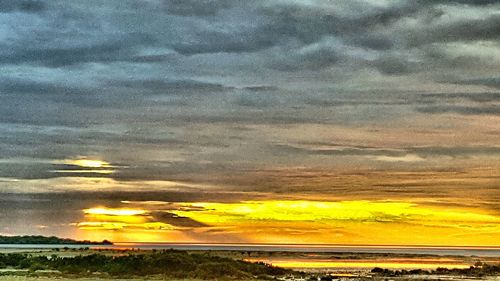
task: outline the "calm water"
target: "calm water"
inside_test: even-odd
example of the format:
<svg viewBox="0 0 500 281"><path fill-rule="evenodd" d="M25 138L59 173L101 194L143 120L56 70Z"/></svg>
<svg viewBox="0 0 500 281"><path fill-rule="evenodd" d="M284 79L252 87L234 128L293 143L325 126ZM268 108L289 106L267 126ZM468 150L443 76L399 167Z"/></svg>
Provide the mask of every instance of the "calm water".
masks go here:
<svg viewBox="0 0 500 281"><path fill-rule="evenodd" d="M469 256L500 257L500 247L482 248L435 247L402 247L380 246L353 246L331 245L283 245L261 244L192 244L170 243L159 244L141 243L118 243L113 246L118 248L129 247L144 249L165 249L194 250L218 250L241 251L266 251L271 252L275 251L294 252L343 253L341 252L364 253L385 253L408 254L452 255Z"/></svg>
<svg viewBox="0 0 500 281"><path fill-rule="evenodd" d="M21 245L0 244L0 249L39 249L62 248L66 247L75 249L88 247L92 249L106 248L107 249L119 249L130 248L147 250L154 249L202 250L231 251L258 251L273 252L277 251L288 252L306 252L329 253L343 253L347 252L354 253L383 253L406 254L441 255L473 256L492 257L500 257L500 247L466 247L462 248L458 247L410 247L388 246L353 246L331 245L283 245L261 244L204 244L170 243L116 243L113 245L32 245L31 244Z"/></svg>

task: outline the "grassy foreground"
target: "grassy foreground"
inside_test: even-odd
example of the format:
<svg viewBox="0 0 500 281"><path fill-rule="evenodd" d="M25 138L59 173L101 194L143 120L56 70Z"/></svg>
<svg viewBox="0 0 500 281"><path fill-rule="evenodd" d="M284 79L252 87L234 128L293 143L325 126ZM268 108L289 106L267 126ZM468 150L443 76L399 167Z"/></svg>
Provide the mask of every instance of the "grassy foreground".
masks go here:
<svg viewBox="0 0 500 281"><path fill-rule="evenodd" d="M73 257L61 257L57 255L46 256L16 253L6 254L0 254L0 269L15 269L28 274L50 271L52 275L87 277L94 276L119 278L124 277L130 278L139 277L143 280L145 276L156 277L160 276L168 280L178 278L182 280L187 279L266 279L291 273L294 271L276 267L263 263L254 263L204 254L191 254L185 251L171 250L166 250L143 254L132 254L117 256L110 256L101 254L81 255ZM14 275L7 278L15 278Z"/></svg>
<svg viewBox="0 0 500 281"><path fill-rule="evenodd" d="M0 274L0 281L50 281L54 280L61 281L114 281L137 281L146 280L157 281L161 280L166 281L204 281L200 279L172 278L160 276L143 277L127 278L120 278L98 277L79 277L71 276L73 277L51 276L25 276L7 275L1 276ZM234 278L229 280L235 280Z"/></svg>
<svg viewBox="0 0 500 281"><path fill-rule="evenodd" d="M74 281L78 280L79 281L140 281L144 280L159 281L161 280L166 281L204 281L200 279L184 279L163 277L159 276L147 277L125 278L112 278L112 279L105 277L71 277L51 276L53 277L48 276L44 277L38 276L11 276L13 275L1 276L0 274L0 281L50 281L54 280L61 281ZM229 279L231 280L240 281L244 281L242 280Z"/></svg>

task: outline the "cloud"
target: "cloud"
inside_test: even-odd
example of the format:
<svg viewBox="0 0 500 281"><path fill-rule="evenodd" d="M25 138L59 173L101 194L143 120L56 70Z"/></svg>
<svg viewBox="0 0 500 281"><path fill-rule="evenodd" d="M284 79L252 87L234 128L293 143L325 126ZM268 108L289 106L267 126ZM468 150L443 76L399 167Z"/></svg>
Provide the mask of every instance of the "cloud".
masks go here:
<svg viewBox="0 0 500 281"><path fill-rule="evenodd" d="M164 94L206 94L212 92L220 92L232 89L232 87L225 86L220 84L203 82L192 80L179 80L175 81L161 80L129 80L125 81L114 81L109 84L115 86L135 89L139 91L151 91L155 93Z"/></svg>
<svg viewBox="0 0 500 281"><path fill-rule="evenodd" d="M492 156L500 153L500 146L472 146L468 147L454 146L424 146L422 147L416 147L408 148L408 150L416 153L419 155L423 155L427 157L437 156L441 156L462 157L462 156L471 157L483 155L488 155Z"/></svg>
<svg viewBox="0 0 500 281"><path fill-rule="evenodd" d="M458 84L465 85L478 85L490 87L500 89L500 77L490 77L486 78L474 79L457 81L454 83Z"/></svg>
<svg viewBox="0 0 500 281"><path fill-rule="evenodd" d="M117 26L112 26L103 18L89 11L83 11L69 5L50 5L50 10L43 2L35 1L2 1L15 4L4 4L11 7L10 13L0 14L0 20L4 22L6 35L11 39L1 42L0 63L5 64L38 64L50 67L61 67L90 62L107 62L125 60L129 59L137 50L139 46L152 44L154 40L148 34L132 31L125 31ZM32 15L12 15L13 8L34 11L40 11L48 8L47 13Z"/></svg>
<svg viewBox="0 0 500 281"><path fill-rule="evenodd" d="M51 67L58 67L91 62L109 62L129 59L134 53L133 47L139 45L152 41L148 36L141 34L127 34L114 39L106 39L93 45L85 47L61 46L60 45L48 46L45 48L18 45L16 46L6 46L7 50L12 50L12 53L0 55L0 62L11 64L27 63L34 64L42 64ZM45 40L50 40L54 38L48 38ZM57 33L52 36L56 37Z"/></svg>
<svg viewBox="0 0 500 281"><path fill-rule="evenodd" d="M78 88L72 85L66 85L60 82L58 83L42 81L37 81L28 79L12 78L10 77L0 76L0 94L36 94L49 96L55 94L70 95L75 94L80 95L91 94L91 89Z"/></svg>
<svg viewBox="0 0 500 281"><path fill-rule="evenodd" d="M459 4L472 5L470 6L477 5L479 6L486 5L498 4L498 1L494 0L449 0L451 1L445 0L418 0L419 3L430 5L437 4Z"/></svg>
<svg viewBox="0 0 500 281"><path fill-rule="evenodd" d="M491 120L498 114L498 28L497 1L336 1L250 1L204 0L106 1L101 5L54 0L50 1L0 1L0 113L0 157L12 162L0 164L0 176L15 179L110 178L116 181L219 179L223 174L302 166L330 169L360 166L376 169L405 168L418 166L423 169L462 169L485 163L496 166L495 127ZM98 156L111 163L119 163L116 173L104 175L48 162L78 156ZM310 143L339 143L327 147L315 146Z"/></svg>
<svg viewBox="0 0 500 281"><path fill-rule="evenodd" d="M457 19L453 21L433 23L407 31L406 39L410 47L414 47L426 44L441 42L449 43L450 42L481 40L493 40L498 39L499 29L500 17L496 15L492 15L479 19Z"/></svg>
<svg viewBox="0 0 500 281"><path fill-rule="evenodd" d="M172 44L172 48L177 52L184 55L191 55L207 53L234 53L255 52L271 46L275 43L270 39L260 35L258 30L240 31L234 33L230 33L214 30L206 30L195 35L196 36L194 40L188 43L180 42Z"/></svg>
<svg viewBox="0 0 500 281"><path fill-rule="evenodd" d="M190 218L186 217L179 216L169 212L153 212L152 215L154 220L157 221L165 223L176 227L187 227L191 228L198 227L206 227L207 225L203 223L197 221Z"/></svg>
<svg viewBox="0 0 500 281"><path fill-rule="evenodd" d="M408 155L400 156L377 156L372 158L375 159L375 160L385 162L418 162L425 161L425 159L415 154L406 154Z"/></svg>
<svg viewBox="0 0 500 281"><path fill-rule="evenodd" d="M186 16L215 16L219 11L223 9L227 9L234 5L235 1L237 3L242 1L237 0L233 1L229 0L203 0L199 1L193 0L161 0L164 6L167 13L175 15Z"/></svg>
<svg viewBox="0 0 500 281"><path fill-rule="evenodd" d="M383 73L389 75L402 75L414 72L418 69L418 63L409 61L406 59L401 57L397 57L388 55L388 56L381 57L370 63L372 65L378 70Z"/></svg>
<svg viewBox="0 0 500 281"><path fill-rule="evenodd" d="M293 145L289 145L282 144L278 145L275 145L279 152L284 153L296 153L312 155L339 156L382 156L391 155L391 157L398 157L406 154L406 150L402 149L379 148L375 147L355 146L342 145L340 144L323 144L317 145L313 144Z"/></svg>
<svg viewBox="0 0 500 281"><path fill-rule="evenodd" d="M326 68L335 65L341 60L342 56L339 51L339 47L342 43L333 38L327 38L322 41L295 49L286 52L282 50L276 50L280 53L271 63L271 67L281 71L315 70Z"/></svg>
<svg viewBox="0 0 500 281"><path fill-rule="evenodd" d="M500 101L500 93L493 92L493 93L488 92L480 93L434 93L422 94L421 97L424 101L423 102L433 103L442 102L458 101L463 100L467 100L472 101L478 103L485 103L496 102Z"/></svg>
<svg viewBox="0 0 500 281"><path fill-rule="evenodd" d="M239 106L247 107L262 108L266 108L271 106L275 106L281 103L283 98L282 98L276 88L264 87L246 87L241 91L237 91L232 95L234 99L233 103Z"/></svg>
<svg viewBox="0 0 500 281"><path fill-rule="evenodd" d="M437 106L417 107L417 111L424 113L437 114L449 113L453 113L463 115L500 115L500 110L498 106L490 105L492 106L473 106L447 105L445 106Z"/></svg>
<svg viewBox="0 0 500 281"><path fill-rule="evenodd" d="M319 6L297 3L267 3L259 1L249 2L243 2L237 1L230 4L226 1L207 1L190 6L188 2L180 4L172 0L168 5L172 11L177 9L182 15L199 16L212 16L219 12L226 13L215 18L206 21L213 24L216 28L209 25L195 26L200 32L191 37L188 43L180 42L172 45L177 52L188 55L203 53L226 52L230 53L255 52L274 47L283 46L292 42L297 42L303 46L317 43L328 37L346 36L345 40L362 46L377 49L391 48L393 44L390 39L382 34L373 35L372 28L379 20L383 21L392 16L373 13L363 14L359 17L342 15L342 10L338 11L327 6ZM236 16L240 19L237 23L225 20L231 20ZM381 13L392 13L382 9ZM240 28L235 29L234 24ZM305 58L301 59L306 62Z"/></svg>
<svg viewBox="0 0 500 281"><path fill-rule="evenodd" d="M408 162L421 161L427 158L438 157L470 157L484 155L493 155L500 154L500 147L496 146L415 146L389 147L351 146L346 144L324 143L303 143L301 144L284 144L274 145L275 153L292 154L315 156L357 156L375 159L379 161L394 162Z"/></svg>
<svg viewBox="0 0 500 281"><path fill-rule="evenodd" d="M37 13L45 11L47 8L47 6L44 1L30 0L11 1L7 0L1 0L0 3L0 13L6 13L20 11L20 12L33 13Z"/></svg>

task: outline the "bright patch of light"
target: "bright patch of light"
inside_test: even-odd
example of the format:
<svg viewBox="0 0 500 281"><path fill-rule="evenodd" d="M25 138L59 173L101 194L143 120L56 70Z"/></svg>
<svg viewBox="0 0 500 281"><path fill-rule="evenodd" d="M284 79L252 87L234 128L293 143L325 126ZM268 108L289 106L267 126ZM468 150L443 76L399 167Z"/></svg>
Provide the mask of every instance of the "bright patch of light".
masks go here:
<svg viewBox="0 0 500 281"><path fill-rule="evenodd" d="M146 210L134 209L120 209L106 208L103 207L99 208L95 208L87 209L83 210L84 213L88 215L100 215L119 216L132 216L143 215L147 213L147 211Z"/></svg>
<svg viewBox="0 0 500 281"><path fill-rule="evenodd" d="M87 168L103 168L110 167L110 163L106 162L107 161L88 159L79 159L75 160L67 160L66 159L65 164L69 164Z"/></svg>
<svg viewBox="0 0 500 281"><path fill-rule="evenodd" d="M189 203L181 204L182 210L172 212L178 215L192 218L205 223L223 222L248 220L253 221L309 221L313 222L326 221L348 221L371 222L423 222L427 224L439 222L443 225L459 223L464 224L469 223L500 223L500 218L492 215L468 212L463 210L440 209L421 206L413 203L404 202L364 201L340 201L336 202L318 201L304 201L247 201L239 203Z"/></svg>
<svg viewBox="0 0 500 281"><path fill-rule="evenodd" d="M387 262L378 260L368 261L343 261L321 260L301 259L297 260L289 259L275 259L271 260L261 259L246 259L247 261L254 262L265 262L272 265L287 268L295 268L297 269L312 268L370 268L379 267L393 269L436 269L437 267L454 268L467 268L471 265L463 263L431 263L409 262Z"/></svg>

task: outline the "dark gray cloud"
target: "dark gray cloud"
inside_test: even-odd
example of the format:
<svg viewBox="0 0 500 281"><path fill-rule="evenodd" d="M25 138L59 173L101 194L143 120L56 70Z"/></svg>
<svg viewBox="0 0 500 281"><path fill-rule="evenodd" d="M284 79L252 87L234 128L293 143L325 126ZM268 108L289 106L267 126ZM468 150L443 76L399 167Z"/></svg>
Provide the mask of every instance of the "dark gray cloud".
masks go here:
<svg viewBox="0 0 500 281"><path fill-rule="evenodd" d="M204 53L231 53L254 52L274 45L274 41L270 38L268 38L259 34L260 30L252 30L241 33L229 33L217 31L212 31L208 30L196 35L195 41L187 43L181 42L172 44L172 48L179 53L186 55L190 55Z"/></svg>
<svg viewBox="0 0 500 281"><path fill-rule="evenodd" d="M124 60L128 60L134 54L133 47L139 45L147 43L153 43L151 37L143 34L127 34L115 39L104 39L104 41L91 46L81 47L76 47L52 46L44 48L37 46L4 46L7 51L12 50L12 52L0 56L0 62L12 64L26 63L35 64L42 64L51 67L59 67L88 62L108 62ZM48 38L44 40L50 40L55 38Z"/></svg>
<svg viewBox="0 0 500 281"><path fill-rule="evenodd" d="M364 147L340 146L333 145L329 145L326 147L321 148L307 147L300 147L288 145L276 145L277 150L280 153L303 153L311 155L338 156L377 156L381 155L396 156L403 156L407 154L407 151L403 150L386 149L382 148Z"/></svg>
<svg viewBox="0 0 500 281"><path fill-rule="evenodd" d="M331 66L341 59L349 45L381 51L436 42L496 39L498 18L494 15L479 19L463 19L441 22L429 21L425 15L431 14L435 18L442 17L444 12L435 5L463 4L463 1L409 1L405 1L383 6L355 3L351 7L342 4L337 8L321 2L316 4L251 2L239 1L208 0L204 1L159 1L166 12L157 14L157 22L148 19L142 29L122 21L114 21L112 16L107 20L104 14L93 13L80 9L71 9L71 5L51 4L51 13L40 18L49 28L42 29L37 24L24 29L12 29L17 33L16 40L4 45L0 57L0 61L10 64L21 63L39 63L53 67L95 62L106 63L118 61L149 63L168 60L169 54L144 54L144 48L168 48L187 55L218 53L236 53L257 52L273 47L281 47L280 52L291 53L286 59L278 55L270 66L281 70L296 71L303 69L315 70ZM408 61L388 59L388 54L384 54L371 65L388 74L407 74L412 67L402 67ZM401 19L416 17L422 24L407 27ZM156 7L150 2L142 8L146 11L136 10L138 17ZM325 42L320 48L302 48L322 42L328 37L336 39ZM137 9L136 5L126 1L123 7ZM495 4L488 1L481 1L470 5ZM117 9L116 16L130 11ZM349 59L364 61L365 57ZM110 1L109 8L114 6Z"/></svg>
<svg viewBox="0 0 500 281"><path fill-rule="evenodd" d="M409 45L414 47L420 45L438 42L452 42L461 41L484 40L495 40L499 38L500 30L500 16L496 15L492 15L481 19L465 19L444 23L440 23L424 26L419 30L415 30L407 34L407 40Z"/></svg>
<svg viewBox="0 0 500 281"><path fill-rule="evenodd" d="M351 39L354 45L358 45L364 47L365 47L376 50L388 50L392 49L395 45L396 44L394 40L389 35L383 34L372 34L368 33L353 38Z"/></svg>
<svg viewBox="0 0 500 281"><path fill-rule="evenodd" d="M475 5L480 5L478 6L485 5L498 4L498 0L419 0L415 2L417 2L423 4L431 5L436 4L456 4Z"/></svg>
<svg viewBox="0 0 500 281"><path fill-rule="evenodd" d="M422 158L447 156L450 157L471 157L481 155L500 155L500 147L493 146L491 147L478 146L468 147L441 146L404 147L393 148L358 146L352 146L339 144L325 143L305 143L307 144L291 145L283 145L285 144L275 145L276 153L291 154L297 153L302 154L316 156L314 155L325 156L360 156L367 157L378 156L399 157L403 157L409 154L415 154L421 156Z"/></svg>
<svg viewBox="0 0 500 281"><path fill-rule="evenodd" d="M3 0L1 1L0 2L0 13L18 12L16 11L31 13L36 13L44 11L47 9L47 5L43 1L33 0L23 0L17 1Z"/></svg>
<svg viewBox="0 0 500 281"><path fill-rule="evenodd" d="M47 3L39 1L4 1L11 9L2 16L7 19L5 33L9 40L1 40L0 63L5 64L39 64L50 67L61 67L90 62L108 62L131 59L139 46L150 45L154 43L153 37L139 31L127 30L119 26L111 26L107 20L89 10L82 10L75 6L54 2ZM39 11L47 9L46 13L33 15L19 15L11 14L17 10Z"/></svg>
<svg viewBox="0 0 500 281"><path fill-rule="evenodd" d="M420 96L429 103L435 103L439 101L448 100L467 100L480 103L496 102L500 101L500 92L492 93L483 93L442 93L424 94Z"/></svg>
<svg viewBox="0 0 500 281"><path fill-rule="evenodd" d="M286 53L276 59L271 63L271 67L281 71L288 71L311 70L318 70L332 66L336 64L341 60L342 56L335 47L327 44L319 44L318 46L314 46L310 48L297 50Z"/></svg>
<svg viewBox="0 0 500 281"><path fill-rule="evenodd" d="M233 8L226 12L230 15L238 14L245 10L259 20L238 30L227 28L228 31L206 29L202 34L198 34L187 44L173 45L178 52L188 54L211 52L252 52L282 44L291 40L295 40L305 45L312 44L319 41L326 36L340 37L346 42L363 47L379 50L393 49L402 44L413 46L438 42L448 42L470 40L484 40L497 38L498 17L494 15L481 19L463 19L441 23L437 19L445 16L445 12L434 5L447 4L460 4L461 1L452 2L442 1L413 1L398 3L384 7L371 7L371 11L363 11L357 14L342 14L338 11L323 9L319 6L293 3L287 4L264 5L258 1L252 4L238 2L230 5L224 1L209 1L200 5L180 5L184 7L190 7L191 15L197 15L195 9L199 6L207 5L212 9L201 9L214 14L222 9ZM404 25L397 26L393 33L387 33L384 29L390 30L394 26L402 19L409 19L416 17L423 23L408 30ZM230 23L222 21L214 21L213 23L222 26ZM468 3L474 5L492 4L493 2Z"/></svg>
<svg viewBox="0 0 500 281"><path fill-rule="evenodd" d="M130 81L111 82L110 85L121 87L132 88L140 91L142 90L151 91L156 93L171 94L200 94L214 92L219 92L226 91L232 89L232 87L222 85L222 84L202 82L193 80L180 80L176 81L160 80L128 80Z"/></svg>
<svg viewBox="0 0 500 281"><path fill-rule="evenodd" d="M50 167L46 165L41 165L37 163L0 163L0 177L6 178L23 179L44 179L53 177L55 176L50 176L49 169Z"/></svg>
<svg viewBox="0 0 500 281"><path fill-rule="evenodd" d="M157 221L169 224L174 226L181 227L206 227L207 225L186 217L182 217L165 211L166 212L155 212L152 214L155 221Z"/></svg>
<svg viewBox="0 0 500 281"><path fill-rule="evenodd" d="M47 96L55 94L67 95L78 94L83 95L91 93L90 89L77 88L72 85L65 85L61 82L57 83L36 81L28 79L13 78L7 77L0 77L0 94L38 94Z"/></svg>
<svg viewBox="0 0 500 281"><path fill-rule="evenodd" d="M495 146L491 147L478 146L466 147L443 146L441 147L417 147L407 148L407 150L412 152L430 156L450 156L454 157L465 156L490 155L496 155L500 154L500 147Z"/></svg>
<svg viewBox="0 0 500 281"><path fill-rule="evenodd" d="M54 1L0 1L1 40L0 47L0 97L0 159L34 158L44 160L32 166L24 163L13 164L17 169L2 166L2 177L43 178L86 175L75 172L54 173L46 171L72 169L67 167L55 167L43 161L70 159L80 156L99 156L130 167L108 177L122 180L145 179L166 179L172 175L229 169L234 165L243 169L260 165L297 164L295 160L282 161L283 154L300 155L286 144L296 138L325 138L298 131L281 138L273 132L307 125L348 127L355 131L366 126L388 131L391 127L420 129L430 127L437 131L456 130L460 125L449 124L445 116L455 115L483 117L497 114L498 93L478 92L477 86L499 87L496 74L499 26L498 16L492 12L500 4L496 1L394 1L383 4L376 1L340 1L334 5L329 1L240 1L214 0L192 1L163 0L140 2L124 0L101 3ZM308 153L315 159L327 154L360 157L367 154L399 157L406 153L426 154L420 150L368 147L361 148L321 150ZM426 115L429 121L410 122L411 117ZM337 138L350 138L350 133L339 132ZM119 151L133 151L130 158Z"/></svg>
<svg viewBox="0 0 500 281"><path fill-rule="evenodd" d="M258 85L256 86L251 86L243 87L243 90L247 90L253 92L273 92L279 90L279 88L275 86L263 85Z"/></svg>
<svg viewBox="0 0 500 281"><path fill-rule="evenodd" d="M487 78L474 79L457 81L454 83L465 85L480 85L495 88L500 88L500 77L485 77ZM498 97L497 95L497 99L498 101Z"/></svg>
<svg viewBox="0 0 500 281"><path fill-rule="evenodd" d="M500 108L497 106L491 105L493 106L469 106L451 105L446 106L435 106L421 107L417 108L418 111L424 113L438 114L449 113L453 113L465 115L500 115Z"/></svg>
<svg viewBox="0 0 500 281"><path fill-rule="evenodd" d="M234 2L230 4L225 1L208 1L202 5L176 4L171 4L172 7L181 6L187 12L183 14L206 16L207 14L197 12L200 7L206 5L211 9L201 9L211 15L215 15L220 9L233 8L227 11L229 20L236 16L245 24L237 23L242 27L238 29L232 28L233 22L224 21L225 17L219 17L215 20L207 20L218 28L212 28L208 25L199 28L199 33L193 34L187 43L181 42L173 45L174 49L180 53L187 54L222 52L253 52L291 42L299 42L302 46L318 42L326 36L344 36L345 40L366 47L377 49L391 48L394 44L385 34L373 34L373 26L388 21L388 19L397 15L387 15L392 12L381 9L367 15L349 17L311 5L289 4L281 3L266 5L262 1L250 2ZM307 57L298 59L303 62L307 62ZM332 58L331 54L326 56Z"/></svg>
<svg viewBox="0 0 500 281"><path fill-rule="evenodd" d="M384 56L370 63L372 65L378 70L383 73L389 75L402 75L417 71L418 67L417 63L411 62L406 59L389 55L388 56Z"/></svg>
<svg viewBox="0 0 500 281"><path fill-rule="evenodd" d="M238 0L233 1L227 0L203 0L199 1L193 0L164 0L162 1L166 11L171 14L183 16L215 16L220 10L227 9L231 7L236 3L242 3Z"/></svg>

